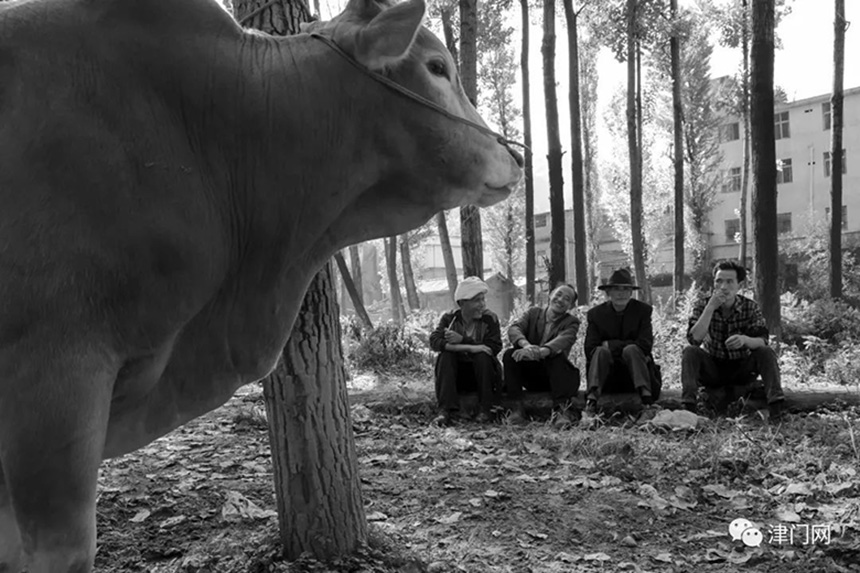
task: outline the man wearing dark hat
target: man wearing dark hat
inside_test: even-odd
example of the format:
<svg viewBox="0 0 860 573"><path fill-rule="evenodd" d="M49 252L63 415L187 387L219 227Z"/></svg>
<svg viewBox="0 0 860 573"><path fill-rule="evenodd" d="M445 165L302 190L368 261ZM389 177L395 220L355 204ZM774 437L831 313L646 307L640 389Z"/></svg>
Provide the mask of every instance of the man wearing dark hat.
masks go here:
<svg viewBox="0 0 860 573"><path fill-rule="evenodd" d="M587 380L585 420L596 414L597 398L604 393L624 391L631 386L641 397L643 404L651 404L656 390L652 385L648 364L650 360L653 343L652 320L652 306L632 298L633 290L638 290L628 269L620 269L613 272L608 281L597 288L605 292L607 300L589 310L587 314L588 323L584 345L584 351L587 361Z"/></svg>
<svg viewBox="0 0 860 573"><path fill-rule="evenodd" d="M455 292L455 299L459 308L443 315L430 337L430 347L439 353L435 364L435 387L439 413L433 421L434 425L450 425L460 414L460 404L459 393L473 389L477 391L480 410L476 421L483 423L490 421L490 409L496 404L501 385L501 368L496 357L502 348L500 324L498 317L486 307L485 296L489 289L486 283L477 277L467 277L458 286Z"/></svg>
<svg viewBox="0 0 860 573"><path fill-rule="evenodd" d="M575 413L571 406L572 399L576 397L580 383L580 371L569 362L568 355L576 339L580 323L580 319L569 313L578 298L571 285L560 285L551 291L548 306L531 308L509 327L508 334L512 347L503 354L504 376L508 396L516 403L508 422L515 424L526 423L522 399L523 388L533 391L550 391L553 400L554 414L553 423L557 426L564 426L574 421Z"/></svg>

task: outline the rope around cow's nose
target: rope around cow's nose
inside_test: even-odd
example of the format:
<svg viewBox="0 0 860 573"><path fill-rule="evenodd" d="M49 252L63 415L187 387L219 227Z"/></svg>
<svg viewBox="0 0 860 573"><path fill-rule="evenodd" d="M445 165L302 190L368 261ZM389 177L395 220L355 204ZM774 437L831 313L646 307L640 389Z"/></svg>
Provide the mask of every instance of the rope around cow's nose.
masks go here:
<svg viewBox="0 0 860 573"><path fill-rule="evenodd" d="M309 35L323 42L364 74L381 83L387 87L423 105L432 109L454 121L462 123L496 139L502 145L507 148L513 145L521 147L527 151L531 151L526 145L520 142L506 138L500 134L484 126L453 114L434 102L406 88L384 76L370 70L358 62L331 39L314 32Z"/></svg>

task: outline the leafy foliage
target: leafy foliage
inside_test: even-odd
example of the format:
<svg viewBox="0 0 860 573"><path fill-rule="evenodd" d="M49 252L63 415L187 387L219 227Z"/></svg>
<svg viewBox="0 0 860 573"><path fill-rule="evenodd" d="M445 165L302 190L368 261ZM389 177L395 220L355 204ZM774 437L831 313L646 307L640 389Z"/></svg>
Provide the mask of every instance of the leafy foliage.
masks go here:
<svg viewBox="0 0 860 573"><path fill-rule="evenodd" d="M429 348L429 333L434 326L427 324L429 314L421 313L411 316L403 325L388 323L378 326L368 333L364 333L352 326L346 330L346 338L352 338L348 358L356 371L383 373L428 373L433 361L432 353Z"/></svg>

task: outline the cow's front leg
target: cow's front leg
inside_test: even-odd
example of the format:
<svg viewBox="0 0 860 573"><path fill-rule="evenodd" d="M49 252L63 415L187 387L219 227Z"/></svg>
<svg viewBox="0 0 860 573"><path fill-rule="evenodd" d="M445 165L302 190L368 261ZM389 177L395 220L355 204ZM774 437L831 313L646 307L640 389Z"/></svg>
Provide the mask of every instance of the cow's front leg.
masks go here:
<svg viewBox="0 0 860 573"><path fill-rule="evenodd" d="M0 465L0 573L19 573L23 568L23 557L20 533L11 503L11 498L6 488L2 465Z"/></svg>
<svg viewBox="0 0 860 573"><path fill-rule="evenodd" d="M117 371L104 354L94 352L92 346L57 352L57 346L46 342L35 348L16 347L16 353L4 352L0 355L0 371L4 376L0 385L0 461L4 473L6 490L11 499L22 543L26 568L29 573L87 573L91 570L95 553L95 516L97 473L101 458L109 413L111 390ZM50 356L40 355L38 348L55 350Z"/></svg>

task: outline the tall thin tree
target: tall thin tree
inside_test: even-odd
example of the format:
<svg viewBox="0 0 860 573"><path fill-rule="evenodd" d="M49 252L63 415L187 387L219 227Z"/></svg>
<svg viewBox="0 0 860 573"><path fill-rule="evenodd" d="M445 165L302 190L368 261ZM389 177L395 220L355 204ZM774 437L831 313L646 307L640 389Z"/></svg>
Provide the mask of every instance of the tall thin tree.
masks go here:
<svg viewBox="0 0 860 573"><path fill-rule="evenodd" d="M526 247L526 291L528 302L534 305L535 297L536 263L534 223L534 194L532 137L530 94L529 53L529 28L530 24L528 0L520 0L522 35L521 58L524 140L526 146L524 162L525 178L525 225Z"/></svg>
<svg viewBox="0 0 860 573"><path fill-rule="evenodd" d="M555 69L555 51L556 45L555 22L555 0L544 0L543 11L543 39L542 46L545 107L547 123L549 177L550 187L550 212L551 218L549 285L552 287L565 281L566 274L565 263L565 244L566 240L563 185L562 152L560 139Z"/></svg>
<svg viewBox="0 0 860 573"><path fill-rule="evenodd" d="M757 0L752 4L751 81L751 100L750 111L753 191L752 202L755 255L755 279L757 295L762 312L770 332L779 335L780 331L780 311L778 281L777 198L774 111L774 41L775 9L774 0Z"/></svg>
<svg viewBox="0 0 860 573"><path fill-rule="evenodd" d="M348 250L349 251L351 271L351 275L354 282L357 294L357 298L364 304L363 282L361 258L359 249L359 245L351 245Z"/></svg>
<svg viewBox="0 0 860 573"><path fill-rule="evenodd" d="M477 105L477 41L478 29L477 0L459 0L460 26L460 78L467 97L472 101L473 105ZM464 275L483 277L483 246L480 211L477 206L469 205L460 208L461 220L461 249Z"/></svg>
<svg viewBox="0 0 860 573"><path fill-rule="evenodd" d="M670 50L672 85L674 152L673 162L674 166L674 264L673 283L675 295L674 299L676 305L684 288L685 244L685 238L684 163L684 141L681 67L680 24L678 20L678 5L677 0L671 0L670 5L672 24L672 30L670 40Z"/></svg>
<svg viewBox="0 0 860 573"><path fill-rule="evenodd" d="M843 293L842 278L842 208L843 180L842 173L844 157L842 152L843 140L843 97L845 33L847 26L845 18L845 0L835 0L833 59L833 86L831 98L831 211L830 234L830 293L832 298L841 298Z"/></svg>
<svg viewBox="0 0 860 573"><path fill-rule="evenodd" d="M583 134L581 109L578 16L583 7L575 11L572 0L563 0L568 33L569 69L570 88L569 93L571 140L572 196L574 234L574 255L575 279L579 304L585 305L589 304L590 292L589 282L586 231L586 209L583 146Z"/></svg>
<svg viewBox="0 0 860 573"><path fill-rule="evenodd" d="M398 249L397 242L397 236L395 235L384 239L384 243L386 258L386 265L389 282L391 315L393 321L398 324L402 324L406 318L406 314L402 298L397 270L397 253Z"/></svg>
<svg viewBox="0 0 860 573"><path fill-rule="evenodd" d="M750 117L750 50L749 45L750 13L748 0L741 0L741 40L742 60L740 106L742 130L742 149L743 157L742 161L741 184L739 208L739 224L740 242L739 259L742 265L746 265L748 256L747 251L749 236L747 221L750 172L751 148Z"/></svg>
<svg viewBox="0 0 860 573"><path fill-rule="evenodd" d="M281 540L287 557L294 560L306 551L321 559L328 559L351 552L366 541L367 531L346 387L346 374L340 335L339 312L332 279L331 263L327 263L311 282L277 368L263 383L269 426ZM299 32L299 24L310 19L306 3L300 0L264 4L261 0L233 0L237 17L244 25L281 36ZM243 19L242 14L255 14Z"/></svg>

